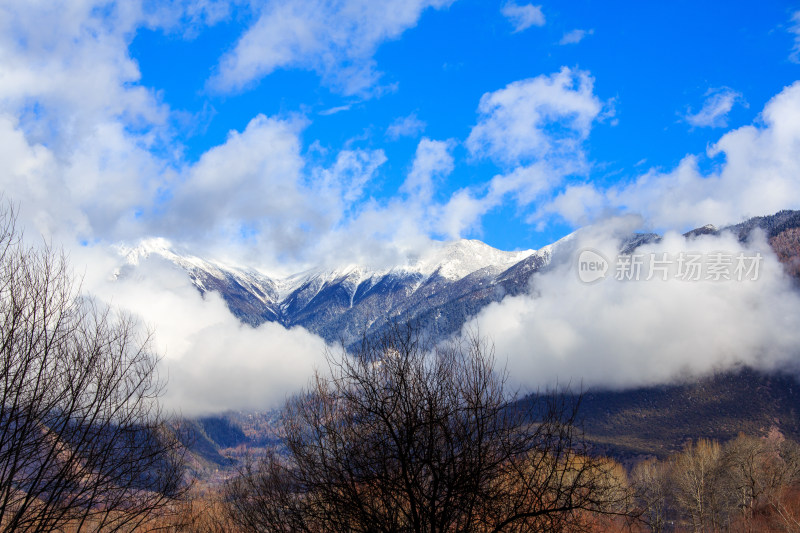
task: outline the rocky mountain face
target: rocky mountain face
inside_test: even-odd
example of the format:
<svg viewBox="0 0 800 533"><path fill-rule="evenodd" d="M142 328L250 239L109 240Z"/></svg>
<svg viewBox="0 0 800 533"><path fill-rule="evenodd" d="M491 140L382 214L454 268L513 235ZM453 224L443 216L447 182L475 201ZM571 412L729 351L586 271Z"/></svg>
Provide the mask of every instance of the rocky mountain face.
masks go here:
<svg viewBox="0 0 800 533"><path fill-rule="evenodd" d="M378 333L392 321L411 321L422 326L435 338L444 338L458 331L468 319L490 303L528 290L531 275L547 267L560 250L568 250L572 235L539 250L508 252L495 249L477 240L461 240L442 244L408 264L384 270L374 271L355 265L333 270L314 270L278 279L251 269L228 265L174 253L164 241L152 241L125 252L130 266L151 255L159 256L184 270L201 293L216 291L222 295L232 313L243 322L255 326L265 322L277 322L287 327L301 326L331 342L353 342L365 334ZM782 211L774 215L753 218L739 224L720 229L709 225L687 232L686 238L731 231L744 241L757 229L763 231L789 273L797 278L800 274L800 211ZM623 242L621 251L627 254L643 244L659 241L660 236L653 233L633 234Z"/></svg>

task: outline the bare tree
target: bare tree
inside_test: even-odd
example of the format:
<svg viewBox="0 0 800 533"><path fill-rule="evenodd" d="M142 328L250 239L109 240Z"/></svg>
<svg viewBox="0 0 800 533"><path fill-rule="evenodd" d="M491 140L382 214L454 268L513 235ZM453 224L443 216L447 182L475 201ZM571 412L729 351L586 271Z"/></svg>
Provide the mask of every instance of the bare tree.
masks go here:
<svg viewBox="0 0 800 533"><path fill-rule="evenodd" d="M781 489L775 484L782 483L781 477L772 475L771 463L777 458L770 452L769 447L764 439L740 434L737 438L726 444L724 448L725 461L731 481L729 485L742 526L746 531L751 531L753 527L753 520L756 510L764 505L776 491Z"/></svg>
<svg viewBox="0 0 800 533"><path fill-rule="evenodd" d="M735 504L734 492L731 487L731 479L722 449L718 442L700 438L696 443L689 442L680 453L673 457L671 467L671 479L673 487L673 496L677 508L688 519L693 532L722 531L729 523Z"/></svg>
<svg viewBox="0 0 800 533"><path fill-rule="evenodd" d="M668 465L656 459L650 459L637 464L632 471L632 486L639 510L638 517L653 533L661 533L667 529L669 508L670 486Z"/></svg>
<svg viewBox="0 0 800 533"><path fill-rule="evenodd" d="M263 461L249 464L227 487L231 518L247 531L429 531L580 531L591 513L623 513L628 492L619 484L613 462L590 458L575 423L579 400L567 394L544 395L521 405L505 388L505 376L495 372L493 349L475 335L466 343L430 350L411 326L397 326L377 341L365 340L354 355L328 353L329 373L316 373L307 391L286 402L283 424L285 450L268 454Z"/></svg>
<svg viewBox="0 0 800 533"><path fill-rule="evenodd" d="M755 509L760 508L769 510L775 523L780 530L792 532L800 532L800 514L797 510L797 504L790 499L792 491L796 491L800 482L800 445L778 433L771 433L767 438L746 437L742 435L727 445L726 450L735 486L740 497L740 506L744 507L745 524L749 525Z"/></svg>
<svg viewBox="0 0 800 533"><path fill-rule="evenodd" d="M79 289L70 272L66 258L46 245L39 249L27 248L16 230L11 208L0 213L0 437L0 531L54 531L68 526L74 530L115 530L140 526L183 488L180 447L172 431L166 429L157 401L162 386L157 373L157 359L150 347L150 335L141 332L132 318L114 313L77 294Z"/></svg>
<svg viewBox="0 0 800 533"><path fill-rule="evenodd" d="M800 533L800 511L796 494L794 501L790 498L792 490L797 491L800 484L800 445L795 440L781 439L773 444L776 456L773 469L774 474L780 481L780 490L769 493L769 501L770 505L779 518L781 527L786 531Z"/></svg>

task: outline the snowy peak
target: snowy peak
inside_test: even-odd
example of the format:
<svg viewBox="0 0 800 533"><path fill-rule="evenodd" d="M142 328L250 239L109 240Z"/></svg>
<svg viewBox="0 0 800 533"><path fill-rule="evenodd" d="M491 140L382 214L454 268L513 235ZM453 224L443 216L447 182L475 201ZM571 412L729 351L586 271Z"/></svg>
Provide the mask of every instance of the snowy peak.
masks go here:
<svg viewBox="0 0 800 533"><path fill-rule="evenodd" d="M162 238L151 238L142 240L135 246L131 247L123 245L118 245L117 250L125 259L127 264L136 266L152 257L159 257L167 260L188 271L198 269L217 274L221 274L226 271L238 269L226 267L215 262L205 260L195 256L176 252L170 242Z"/></svg>
<svg viewBox="0 0 800 533"><path fill-rule="evenodd" d="M472 317L486 306L503 298L529 292L531 275L548 268L560 257L568 258L575 245L576 234L571 234L541 249L509 252L496 249L477 240L463 240L435 243L424 251L391 268L376 269L356 264L345 265L335 269L313 269L290 276L272 277L256 270L179 253L164 239L143 240L137 247L117 247L120 254L125 260L124 270L132 270L153 255L185 271L199 292L216 291L223 297L232 313L243 322L256 326L266 322L277 322L287 327L301 326L331 342L342 340L355 342L365 334L378 334L395 321L416 321L434 338L443 339L456 332ZM719 230L710 224L687 233L686 237L730 231L744 240L755 227L763 230L771 240L790 252L786 257L797 258L793 239L800 224L800 211L783 211L775 215L750 219L740 224ZM660 238L657 234L633 234L623 244L623 251Z"/></svg>
<svg viewBox="0 0 800 533"><path fill-rule="evenodd" d="M371 270L361 265L353 264L330 270L318 268L280 278L270 277L247 268L202 259L192 255L177 253L167 240L160 238L144 239L136 247L118 246L118 251L130 265L137 265L151 256L159 256L188 271L201 270L216 276L234 274L238 277L258 275L271 281L281 300L302 286L310 285L320 287L334 283L341 283L352 287L353 291L363 282L392 273L415 273L426 279L435 274L454 282L482 269L491 268L499 272L538 252L533 250L507 252L492 247L480 241L464 239L437 243L416 258L412 258L404 265L382 270Z"/></svg>
<svg viewBox="0 0 800 533"><path fill-rule="evenodd" d="M525 289L529 275L549 262L549 250L502 251L476 240L463 240L435 243L422 253L393 268L372 269L354 263L334 269L314 269L288 276L272 277L258 271L177 252L165 239L148 239L133 247L117 247L128 268L136 268L150 258L166 261L185 272L201 293L216 291L223 297L232 313L244 322L256 326L265 322L278 322L287 327L300 325L330 341L359 338L366 330L377 331L393 320L418 319L429 324L436 334L450 333L479 308L506 294L515 294Z"/></svg>
<svg viewBox="0 0 800 533"><path fill-rule="evenodd" d="M430 276L435 273L449 280L456 280L461 279L479 270L489 267L493 267L503 270L533 254L535 250L528 250L517 252L508 252L499 250L477 240L460 239L456 241L440 244L430 250L415 262L408 266L408 270L419 273L426 277Z"/></svg>

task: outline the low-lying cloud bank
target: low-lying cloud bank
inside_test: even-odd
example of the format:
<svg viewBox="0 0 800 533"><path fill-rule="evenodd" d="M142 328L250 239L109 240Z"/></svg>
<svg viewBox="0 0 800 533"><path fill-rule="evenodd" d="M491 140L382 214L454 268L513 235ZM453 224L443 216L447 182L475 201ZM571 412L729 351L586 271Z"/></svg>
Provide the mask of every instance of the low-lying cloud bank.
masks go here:
<svg viewBox="0 0 800 533"><path fill-rule="evenodd" d="M325 342L319 337L301 328L287 329L278 324L266 323L256 328L241 323L230 312L219 294L214 292L201 296L186 274L165 260L155 257L144 260L134 269L118 271L121 257L93 248L72 253L77 264L88 264L84 278L84 289L107 303L133 313L154 330L155 349L163 356L161 371L167 379L167 389L162 401L167 409L191 416L234 410L264 409L280 407L287 396L297 392L308 383L315 367L324 365Z"/></svg>
<svg viewBox="0 0 800 533"><path fill-rule="evenodd" d="M532 278L530 294L508 298L486 307L465 327L465 331L478 329L493 340L501 362L506 357L511 382L526 392L569 382L572 386L620 388L658 384L747 364L757 369L797 371L800 367L800 296L761 233L755 235L744 245L730 234L702 236L688 240L676 233L666 234L661 242L642 246L635 251L643 263L637 279L621 280L615 278L632 274L630 267L619 270L618 253L622 239L639 226L641 219L623 216L580 231L573 239L561 244L551 269ZM609 261L606 276L588 285L579 278L578 256L583 249L591 249ZM677 280L679 258L685 258L700 255L704 262L700 280ZM727 262L728 279L713 280L713 265ZM744 258L744 270L736 272L739 254ZM650 258L659 261L650 280ZM750 269L754 260L758 265L757 277Z"/></svg>
<svg viewBox="0 0 800 533"><path fill-rule="evenodd" d="M761 233L754 233L745 244L730 234L698 236L688 239L677 233L667 233L660 242L643 245L626 257L618 254L624 242L643 222L636 216L623 216L586 228L555 245L553 265L531 278L529 293L489 305L464 327L464 332L477 330L494 342L500 361L506 363L512 385L526 392L570 383L573 387L625 388L666 383L745 365L768 371L800 372L800 294ZM165 406L189 416L233 410L266 409L281 406L285 398L306 386L315 368L325 368L325 341L302 328L287 329L272 322L253 329L233 316L218 293L199 294L184 271L158 256L151 256L132 268L119 268L121 256L91 246L72 253L77 264L88 264L83 288L108 303L130 311L155 328L156 349L165 356L162 366L168 380ZM579 260L589 259L601 270L580 270ZM700 270L692 270L689 262L698 260ZM641 261L638 272L629 265Z"/></svg>

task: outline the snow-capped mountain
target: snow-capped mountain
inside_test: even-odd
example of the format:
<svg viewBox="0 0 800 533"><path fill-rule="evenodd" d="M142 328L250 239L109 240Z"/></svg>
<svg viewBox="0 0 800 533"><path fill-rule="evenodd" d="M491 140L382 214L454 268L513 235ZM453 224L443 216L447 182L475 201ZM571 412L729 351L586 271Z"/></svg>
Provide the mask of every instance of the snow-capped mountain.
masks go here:
<svg viewBox="0 0 800 533"><path fill-rule="evenodd" d="M200 292L217 291L222 295L232 313L242 321L255 326L268 321L278 322L287 327L300 325L330 341L352 341L367 332L377 332L391 320L413 320L425 325L434 336L444 336L457 331L466 320L490 302L499 300L507 294L517 294L525 290L531 274L549 263L554 245L540 249L511 252L502 251L476 240L460 240L436 245L420 256L389 269L372 270L359 265L351 265L331 270L317 269L281 278L274 278L255 270L176 253L165 240L150 239L132 248L119 248L127 263L120 275L146 259L156 257L166 260L185 271Z"/></svg>
<svg viewBox="0 0 800 533"><path fill-rule="evenodd" d="M287 327L302 326L329 341L353 342L365 334L377 333L391 321L411 321L425 328L433 337L444 338L459 330L467 320L491 302L526 291L532 274L546 267L561 248L568 248L574 234L541 249L512 252L501 251L477 240L460 240L436 245L420 256L389 269L375 270L359 265L350 265L330 270L316 269L282 278L272 277L253 269L211 261L189 255L176 253L165 240L149 239L132 248L120 248L126 264L119 273L132 269L143 260L154 256L167 261L186 272L201 294L216 290L223 297L232 313L243 322L256 326L265 322L278 322ZM686 238L729 231L744 241L756 227L764 232L784 265L795 268L790 273L800 279L800 244L800 211L782 211L770 216L752 218L742 223L721 229L708 225L685 233ZM660 236L653 233L637 233L622 242L621 252L628 253L644 244L660 240Z"/></svg>

